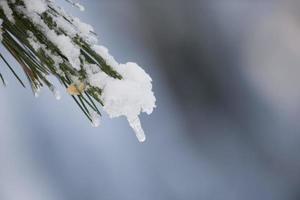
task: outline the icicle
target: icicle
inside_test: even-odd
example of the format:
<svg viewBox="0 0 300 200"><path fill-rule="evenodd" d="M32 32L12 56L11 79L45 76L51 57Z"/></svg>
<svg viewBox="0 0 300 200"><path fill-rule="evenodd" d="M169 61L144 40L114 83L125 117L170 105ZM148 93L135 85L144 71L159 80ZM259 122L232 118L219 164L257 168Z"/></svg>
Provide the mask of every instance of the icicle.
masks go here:
<svg viewBox="0 0 300 200"><path fill-rule="evenodd" d="M61 95L59 91L57 90L54 91L54 95L56 99L56 100L60 100L61 99Z"/></svg>
<svg viewBox="0 0 300 200"><path fill-rule="evenodd" d="M36 98L38 98L41 90L38 86L33 92L34 92L35 99Z"/></svg>
<svg viewBox="0 0 300 200"><path fill-rule="evenodd" d="M53 94L56 99L56 100L60 100L61 99L61 95L59 90L58 90L53 86L49 88L51 89L49 90L51 90Z"/></svg>
<svg viewBox="0 0 300 200"><path fill-rule="evenodd" d="M99 127L100 123L100 117L98 113L94 111L91 113L92 125L94 127Z"/></svg>
<svg viewBox="0 0 300 200"><path fill-rule="evenodd" d="M136 136L141 143L145 142L146 138L145 134L142 128L140 120L137 116L135 119L128 119L128 121L131 127L134 131L136 135Z"/></svg>

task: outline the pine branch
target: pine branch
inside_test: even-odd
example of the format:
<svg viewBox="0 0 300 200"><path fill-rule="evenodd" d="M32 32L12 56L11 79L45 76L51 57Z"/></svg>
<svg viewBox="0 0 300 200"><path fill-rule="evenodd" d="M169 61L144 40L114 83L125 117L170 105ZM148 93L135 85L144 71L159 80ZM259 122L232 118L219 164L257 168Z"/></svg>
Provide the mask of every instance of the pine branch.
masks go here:
<svg viewBox="0 0 300 200"><path fill-rule="evenodd" d="M101 114L98 108L97 103L102 106L111 117L126 116L129 122L137 124L130 124L135 130L141 142L145 140L143 132L140 127L138 116L141 112L146 112L150 114L155 106L155 98L152 91L151 79L140 67L133 63L129 63L124 65L118 64L104 46L98 46L96 35L90 25L83 23L77 18L73 17L57 6L51 0L0 0L1 43L7 49L19 64L23 70L31 86L33 93L37 95L41 88L45 86L49 88L55 95L58 100L60 98L59 93L49 79L49 76L54 76L65 86L67 91L84 114L96 127L99 123L99 117ZM26 87L23 81L17 74L14 69L4 57L1 53L0 56L2 60L23 87ZM84 10L83 6L70 0L65 0L74 6ZM0 72L0 79L5 86L4 78Z"/></svg>

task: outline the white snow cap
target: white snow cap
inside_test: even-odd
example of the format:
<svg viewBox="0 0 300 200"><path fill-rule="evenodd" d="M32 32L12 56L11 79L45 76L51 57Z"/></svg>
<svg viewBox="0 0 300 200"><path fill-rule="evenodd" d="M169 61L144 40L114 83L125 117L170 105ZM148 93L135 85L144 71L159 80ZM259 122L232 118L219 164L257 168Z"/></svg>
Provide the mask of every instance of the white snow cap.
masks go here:
<svg viewBox="0 0 300 200"><path fill-rule="evenodd" d="M112 117L118 117L123 115L131 119L137 117L141 112L145 112L151 114L155 105L155 98L153 94L152 89L151 79L149 75L145 73L146 72L135 63L126 63L128 64L118 66L120 67L119 71L123 78L122 80L114 79L110 79L105 86L103 93L102 98L105 103L104 108L107 113Z"/></svg>
<svg viewBox="0 0 300 200"><path fill-rule="evenodd" d="M109 115L112 118L123 116L127 117L128 121L135 132L140 142L145 142L145 136L141 126L140 121L138 117L141 112L144 112L148 114L151 114L156 106L155 105L156 100L154 95L152 91L152 80L148 74L141 68L135 63L129 63L125 64L118 65L118 72L122 75L123 79L121 80L112 78L108 76L103 72L99 72L95 74L90 76L90 84L100 88L104 91L101 98L104 103L104 109Z"/></svg>

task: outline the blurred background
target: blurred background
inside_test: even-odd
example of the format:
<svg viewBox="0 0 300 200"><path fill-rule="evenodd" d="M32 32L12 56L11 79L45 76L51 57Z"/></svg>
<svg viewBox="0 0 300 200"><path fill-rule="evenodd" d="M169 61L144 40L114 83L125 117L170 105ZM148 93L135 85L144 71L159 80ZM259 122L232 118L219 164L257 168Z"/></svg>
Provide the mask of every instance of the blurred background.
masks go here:
<svg viewBox="0 0 300 200"><path fill-rule="evenodd" d="M151 116L142 115L142 122L148 139L145 144L139 144L129 126L124 118L111 120L106 116L102 117L101 127L94 129L73 101L61 87L62 100L57 102L49 91L43 90L39 98L34 98L30 91L22 89L8 71L4 71L9 83L8 88L0 88L0 199L7 200L152 200L251 200L255 199L272 200L298 200L300 196L300 63L300 2L296 0L152 0L81 0L87 9L83 13L71 7L62 0L57 0L66 10L93 25L100 38L100 43L108 47L112 55L121 63L132 61L139 63L153 78L154 89L157 99L157 108Z"/></svg>

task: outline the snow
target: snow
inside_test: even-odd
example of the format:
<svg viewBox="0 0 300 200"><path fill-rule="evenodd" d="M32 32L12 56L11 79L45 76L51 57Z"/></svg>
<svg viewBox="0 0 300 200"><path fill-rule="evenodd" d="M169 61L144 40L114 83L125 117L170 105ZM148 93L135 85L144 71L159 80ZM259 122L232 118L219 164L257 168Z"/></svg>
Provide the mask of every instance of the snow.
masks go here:
<svg viewBox="0 0 300 200"><path fill-rule="evenodd" d="M115 60L113 56L109 54L109 52L107 48L103 46L99 45L94 45L93 48L93 50L97 52L106 62L109 65L116 70L118 69L119 63Z"/></svg>
<svg viewBox="0 0 300 200"><path fill-rule="evenodd" d="M15 21L13 16L13 12L9 6L7 0L0 0L0 7L3 11L8 20L14 23Z"/></svg>
<svg viewBox="0 0 300 200"><path fill-rule="evenodd" d="M97 87L101 88L103 90L103 94L101 98L104 103L104 107L103 108L108 114L111 118L125 116L134 130L139 140L142 142L145 140L144 132L141 127L139 118L138 117L142 111L148 114L152 113L155 107L155 103L156 99L152 91L152 86L151 82L152 80L148 74L141 68L137 64L133 63L128 63L117 66L119 72L123 76L122 80L115 79L110 77L103 72L99 72L95 74L90 76L90 84Z"/></svg>
<svg viewBox="0 0 300 200"><path fill-rule="evenodd" d="M80 53L80 49L75 46L72 42L70 38L64 35L55 35L57 34L53 31L51 31L47 33L48 38L53 42L68 59L68 60L73 67L78 70L80 70L80 58L79 60Z"/></svg>
<svg viewBox="0 0 300 200"><path fill-rule="evenodd" d="M47 6L46 0L23 0L24 3L26 8L29 12L35 12L39 14L40 14L46 11L48 7Z"/></svg>
<svg viewBox="0 0 300 200"><path fill-rule="evenodd" d="M75 17L74 17L72 22L73 22L74 25L81 34L83 36L89 36L94 30L92 26L88 24L81 22L81 20L79 18Z"/></svg>
<svg viewBox="0 0 300 200"><path fill-rule="evenodd" d="M124 65L119 65L119 71L123 78L122 80L112 78L108 76L102 72L95 74L90 77L91 85L101 88L103 91L102 99L104 103L104 110L108 113L111 118L125 116L130 119L135 118L142 112L146 112L147 114L151 114L155 106L155 98L152 89L151 79L147 73L135 63L128 63Z"/></svg>
<svg viewBox="0 0 300 200"><path fill-rule="evenodd" d="M73 17L66 13L63 9L56 6L54 0L22 0L25 6L18 6L17 11L21 13L35 24L38 28L47 38L47 39L57 47L64 58L50 51L46 45L39 42L32 32L28 32L28 41L31 46L36 52L41 49L55 62L57 72L63 75L63 71L59 69L60 64L67 61L72 68L76 71L85 70L87 75L86 80L80 82L77 76L71 77L73 84L78 85L87 83L91 86L96 87L102 90L100 98L104 104L103 109L111 118L125 116L140 142L144 142L146 138L140 122L139 115L143 113L151 114L155 106L156 99L152 90L152 79L142 68L135 63L131 62L124 64L118 63L110 53L106 47L97 44L98 40L95 36L93 27L91 25L81 22L79 18ZM81 48L73 39L78 36L84 40L98 55L102 57L105 63L121 75L122 79L117 79L110 76L101 70L98 65L86 62L82 55ZM14 21L13 13L6 0L0 0L0 7L4 12L8 20ZM45 12L50 15L56 24L56 28L51 28L41 19L41 14ZM100 115L92 110L91 115L92 125L97 128L100 124ZM54 86L49 88L53 93L56 99L62 98ZM70 0L66 0L74 6L84 10L83 6ZM49 9L48 6L52 6L58 14ZM12 3L14 0L10 0Z"/></svg>

